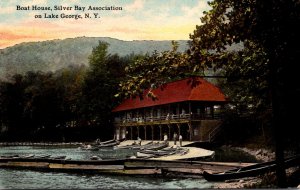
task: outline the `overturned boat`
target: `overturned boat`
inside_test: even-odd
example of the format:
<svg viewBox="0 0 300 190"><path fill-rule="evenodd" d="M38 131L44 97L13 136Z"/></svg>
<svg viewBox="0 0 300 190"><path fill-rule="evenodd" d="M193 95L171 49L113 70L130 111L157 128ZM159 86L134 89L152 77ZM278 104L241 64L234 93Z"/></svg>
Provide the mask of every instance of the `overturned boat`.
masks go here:
<svg viewBox="0 0 300 190"><path fill-rule="evenodd" d="M270 162L265 162L252 165L235 169L228 170L224 172L218 173L210 173L206 171L203 172L203 177L208 181L221 181L246 177L251 177L266 173L266 172L275 170L276 166L276 162L274 161L268 161ZM284 167L287 168L298 165L300 165L300 157L299 155L297 156L290 157L284 160Z"/></svg>

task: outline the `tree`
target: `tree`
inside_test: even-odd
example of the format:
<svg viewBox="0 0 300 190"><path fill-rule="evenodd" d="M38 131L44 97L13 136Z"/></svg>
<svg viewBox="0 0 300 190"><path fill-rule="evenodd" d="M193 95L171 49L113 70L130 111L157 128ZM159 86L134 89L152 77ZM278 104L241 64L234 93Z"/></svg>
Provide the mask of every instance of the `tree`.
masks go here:
<svg viewBox="0 0 300 190"><path fill-rule="evenodd" d="M116 95L124 98L133 97L139 96L141 99L145 89L150 88L155 88L165 83L175 79L181 78L187 75L190 75L191 65L187 64L187 54L178 52L178 43L173 40L172 45L173 47L171 51L166 51L159 53L155 51L152 55L138 56L133 63L128 65L125 69L126 73L126 79L121 81L120 86L119 93ZM149 96L155 99L155 94L152 94L150 90Z"/></svg>
<svg viewBox="0 0 300 190"><path fill-rule="evenodd" d="M93 126L99 127L104 137L108 135L112 130L112 118L111 111L119 102L118 98L113 97L117 93L118 85L124 77L124 68L128 62L128 58L121 58L117 55L111 55L107 53L108 44L99 41L99 45L93 49L92 53L89 58L89 62L90 66L88 70L84 79L83 87L82 91L83 95L81 103L81 111L83 118L88 125Z"/></svg>
<svg viewBox="0 0 300 190"><path fill-rule="evenodd" d="M62 90L63 92L63 99L62 103L63 115L64 124L63 125L67 127L75 127L79 125L80 121L80 110L82 105L81 105L80 101L82 97L82 87L84 83L84 78L87 70L86 66L69 66L69 67L58 70L55 74L55 81L57 88Z"/></svg>
<svg viewBox="0 0 300 190"><path fill-rule="evenodd" d="M270 100L273 112L273 126L276 143L276 154L278 185L285 188L285 174L283 166L283 139L281 126L287 125L283 122L292 119L288 117L294 115L291 111L291 102L287 102L292 98L288 96L299 94L299 84L290 85L295 80L290 76L294 76L296 64L299 59L297 55L300 47L295 45L300 41L298 35L300 29L293 27L298 24L300 19L299 4L295 1L281 1L277 0L261 1L248 0L244 1L230 1L232 0L222 1L216 0L211 3L213 9L206 14L202 21L205 25L198 26L191 37L192 41L191 50L192 54L199 54L199 50L206 48L217 49L217 52L222 52L222 48L233 43L244 42L250 41L263 48L264 56L267 66L268 72L267 79L269 90L271 96ZM255 67L255 61L251 66L252 68L263 68L261 66ZM299 105L299 102L295 97L294 104ZM226 57L230 61L231 57Z"/></svg>
<svg viewBox="0 0 300 190"><path fill-rule="evenodd" d="M0 83L0 117L1 125L7 127L9 132L13 133L19 130L22 130L22 128L24 121L23 109L24 103L24 89L25 87L23 81L23 76L21 75L14 75L10 81Z"/></svg>

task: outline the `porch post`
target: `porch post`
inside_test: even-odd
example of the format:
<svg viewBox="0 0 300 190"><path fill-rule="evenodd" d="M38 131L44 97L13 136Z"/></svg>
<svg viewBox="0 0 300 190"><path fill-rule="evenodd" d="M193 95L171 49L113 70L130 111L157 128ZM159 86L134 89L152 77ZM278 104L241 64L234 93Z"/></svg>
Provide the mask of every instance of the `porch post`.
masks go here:
<svg viewBox="0 0 300 190"><path fill-rule="evenodd" d="M192 114L191 106L191 102L189 100L189 120L191 120L192 115L191 112Z"/></svg>
<svg viewBox="0 0 300 190"><path fill-rule="evenodd" d="M180 124L177 124L178 131L178 135L181 135L180 126Z"/></svg>
<svg viewBox="0 0 300 190"><path fill-rule="evenodd" d="M190 123L188 123L189 129L189 135L190 139L189 139L191 142L192 138L192 127Z"/></svg>
<svg viewBox="0 0 300 190"><path fill-rule="evenodd" d="M169 124L167 125L168 127L168 132L169 138L171 141L171 129Z"/></svg>
<svg viewBox="0 0 300 190"><path fill-rule="evenodd" d="M144 127L144 135L146 141L147 139L147 135L146 128L146 124Z"/></svg>
<svg viewBox="0 0 300 190"><path fill-rule="evenodd" d="M154 127L155 126L151 125L151 128L152 132L151 130L152 134L152 142L154 139Z"/></svg>
<svg viewBox="0 0 300 190"><path fill-rule="evenodd" d="M160 131L160 140L162 140L162 129L161 125L159 125Z"/></svg>

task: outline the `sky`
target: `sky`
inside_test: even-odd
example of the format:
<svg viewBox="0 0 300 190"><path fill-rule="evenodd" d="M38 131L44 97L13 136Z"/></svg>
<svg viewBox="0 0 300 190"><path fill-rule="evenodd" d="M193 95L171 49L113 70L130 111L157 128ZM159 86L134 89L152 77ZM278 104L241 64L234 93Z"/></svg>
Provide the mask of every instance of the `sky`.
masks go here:
<svg viewBox="0 0 300 190"><path fill-rule="evenodd" d="M110 37L128 41L135 40L189 40L189 35L193 32L197 25L201 24L200 19L203 15L203 11L207 11L211 8L207 5L207 0L0 0L0 49L24 42L39 41L70 38L86 36L87 37ZM81 15L82 18L77 19L73 18L65 18L65 15ZM55 10L55 6L60 7L70 7L71 10ZM75 6L80 7L85 7L85 10L75 10ZM97 8L99 10L88 10L89 6ZM106 8L120 9L118 10L100 10ZM47 6L51 10L41 10ZM36 6L38 10L32 10Z"/></svg>

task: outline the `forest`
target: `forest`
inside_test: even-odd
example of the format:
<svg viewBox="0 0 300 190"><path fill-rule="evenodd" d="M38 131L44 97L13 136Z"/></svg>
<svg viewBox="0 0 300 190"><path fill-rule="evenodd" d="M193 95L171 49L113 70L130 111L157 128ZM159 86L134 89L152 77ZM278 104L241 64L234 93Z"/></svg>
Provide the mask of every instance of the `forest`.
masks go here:
<svg viewBox="0 0 300 190"><path fill-rule="evenodd" d="M112 138L111 114L110 110L121 101L113 96L117 93L119 83L125 76L125 67L135 60L139 56L132 55L121 57L117 55L111 55L107 53L108 44L100 41L98 46L94 48L89 59L89 66L80 65L71 66L52 72L30 71L25 74L15 74L8 80L1 81L0 86L0 104L1 110L0 119L2 128L1 141L16 141L20 140L43 141L64 141L87 140L95 139L100 136L103 138Z"/></svg>

